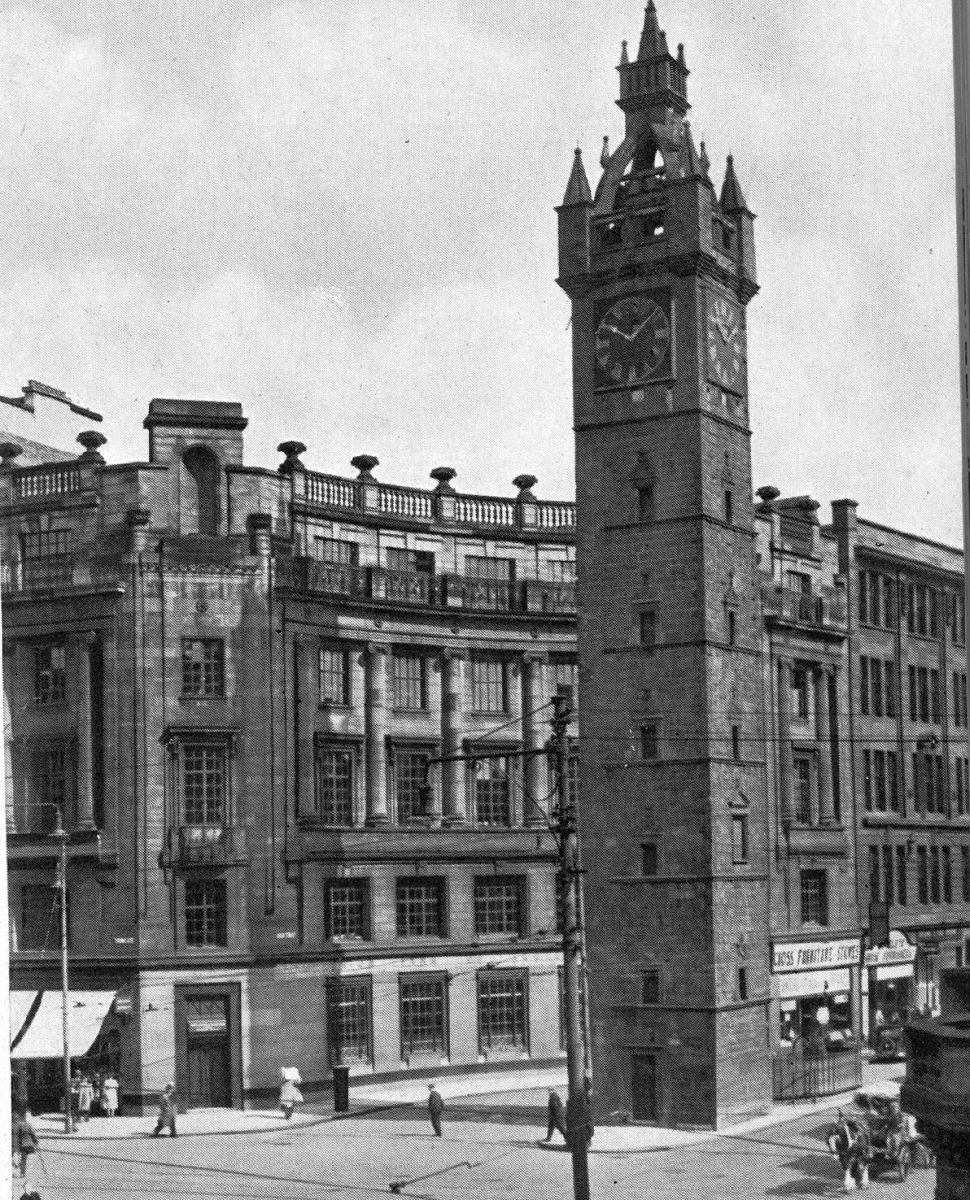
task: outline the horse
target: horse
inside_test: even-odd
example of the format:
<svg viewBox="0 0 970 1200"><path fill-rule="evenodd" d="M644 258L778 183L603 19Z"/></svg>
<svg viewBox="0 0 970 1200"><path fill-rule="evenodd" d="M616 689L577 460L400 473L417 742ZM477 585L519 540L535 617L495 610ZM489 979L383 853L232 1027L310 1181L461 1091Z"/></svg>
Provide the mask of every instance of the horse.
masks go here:
<svg viewBox="0 0 970 1200"><path fill-rule="evenodd" d="M829 1150L838 1160L844 1171L843 1191L849 1193L857 1189L866 1191L869 1187L869 1163L871 1156L871 1141L868 1127L864 1122L844 1115L840 1108L836 1124L829 1131L826 1141Z"/></svg>

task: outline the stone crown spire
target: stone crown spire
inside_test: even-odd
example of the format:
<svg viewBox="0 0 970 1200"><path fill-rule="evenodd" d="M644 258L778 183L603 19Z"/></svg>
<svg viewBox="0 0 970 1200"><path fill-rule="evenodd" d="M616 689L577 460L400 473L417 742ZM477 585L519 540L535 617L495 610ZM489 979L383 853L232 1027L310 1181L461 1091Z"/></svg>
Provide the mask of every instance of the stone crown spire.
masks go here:
<svg viewBox="0 0 970 1200"><path fill-rule="evenodd" d="M592 194L581 156L581 151L578 146L575 150L573 164L562 203L562 207L580 204L592 204Z"/></svg>
<svg viewBox="0 0 970 1200"><path fill-rule="evenodd" d="M649 0L645 13L644 24L635 61L630 63L625 42L618 70L621 78L620 107L627 113L652 108L670 108L682 115L689 107L687 100L686 81L688 73L683 47L679 45L676 59L670 54L665 32L660 28L654 0Z"/></svg>

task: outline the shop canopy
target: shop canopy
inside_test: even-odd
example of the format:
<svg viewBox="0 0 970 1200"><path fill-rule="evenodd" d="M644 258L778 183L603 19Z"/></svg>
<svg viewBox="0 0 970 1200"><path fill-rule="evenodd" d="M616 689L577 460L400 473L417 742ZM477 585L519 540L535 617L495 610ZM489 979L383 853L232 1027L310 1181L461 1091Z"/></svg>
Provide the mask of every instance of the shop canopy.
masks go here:
<svg viewBox="0 0 970 1200"><path fill-rule="evenodd" d="M63 1054L63 1012L61 991L10 992L11 1059L60 1058ZM88 1053L99 1034L105 1018L115 998L115 991L72 991L68 993L69 1044L71 1057L81 1057Z"/></svg>

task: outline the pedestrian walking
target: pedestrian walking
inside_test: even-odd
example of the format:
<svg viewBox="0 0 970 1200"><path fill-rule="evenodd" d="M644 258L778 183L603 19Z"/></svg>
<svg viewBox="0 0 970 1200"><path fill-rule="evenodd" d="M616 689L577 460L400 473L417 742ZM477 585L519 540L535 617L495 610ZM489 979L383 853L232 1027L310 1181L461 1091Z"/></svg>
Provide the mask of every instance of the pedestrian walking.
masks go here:
<svg viewBox="0 0 970 1200"><path fill-rule="evenodd" d="M119 1082L110 1071L102 1083L102 1103L106 1117L115 1117L118 1111L119 1089Z"/></svg>
<svg viewBox="0 0 970 1200"><path fill-rule="evenodd" d="M151 1136L155 1137L160 1136L163 1129L167 1128L173 1138L177 1136L176 1125L177 1100L175 1092L175 1083L170 1081L165 1086L159 1100L158 1120L154 1131Z"/></svg>
<svg viewBox="0 0 970 1200"><path fill-rule="evenodd" d="M76 1070L71 1077L70 1096L71 1112L74 1123L77 1123L79 1116L79 1103L81 1084L81 1077L80 1072Z"/></svg>
<svg viewBox="0 0 970 1200"><path fill-rule="evenodd" d="M550 1087L548 1099L548 1125L546 1137L541 1141L550 1142L556 1130L563 1136L564 1140L568 1142L565 1108L561 1098L555 1090Z"/></svg>
<svg viewBox="0 0 970 1200"><path fill-rule="evenodd" d="M90 1077L86 1072L82 1077L79 1084L78 1105L81 1120L87 1122L90 1118L92 1105L94 1100L94 1088Z"/></svg>
<svg viewBox="0 0 970 1200"><path fill-rule="evenodd" d="M12 1149L15 1166L19 1166L20 1178L26 1178L28 1160L30 1155L38 1152L38 1142L36 1133L30 1120L30 1112L20 1115L15 1115L12 1124Z"/></svg>
<svg viewBox="0 0 970 1200"><path fill-rule="evenodd" d="M302 1081L298 1068L293 1067L283 1067L281 1071L282 1081L279 1102L286 1120L291 1120L295 1105L303 1102L303 1096L298 1086Z"/></svg>
<svg viewBox="0 0 970 1200"><path fill-rule="evenodd" d="M442 1115L444 1108L444 1102L440 1094L437 1090L436 1082L428 1083L429 1092L428 1101L428 1113L435 1136L442 1137Z"/></svg>

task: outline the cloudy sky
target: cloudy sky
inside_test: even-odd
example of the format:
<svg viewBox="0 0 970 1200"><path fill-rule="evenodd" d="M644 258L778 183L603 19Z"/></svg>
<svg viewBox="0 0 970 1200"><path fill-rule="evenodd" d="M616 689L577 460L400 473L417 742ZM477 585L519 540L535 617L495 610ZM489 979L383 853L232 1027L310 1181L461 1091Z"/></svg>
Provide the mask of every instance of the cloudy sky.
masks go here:
<svg viewBox="0 0 970 1200"><path fill-rule="evenodd" d="M275 466L277 442L294 436L308 443L307 466L346 475L354 453L376 453L384 480L426 486L432 466L455 466L461 490L510 494L516 473L536 473L541 497L572 496L568 301L556 286L555 212L578 143L595 184L602 135L621 136L615 67L622 37L637 45L643 5L582 0L407 0L71 0L0 4L0 313L0 394L17 394L29 376L52 384L105 414L111 462L146 455L141 420L152 395L240 399L249 415L248 461ZM729 150L755 213L761 292L749 308L750 376L756 484L861 502L860 514L950 542L961 540L950 24L948 0L658 0L670 43L685 42L694 135L705 138L718 184Z"/></svg>

